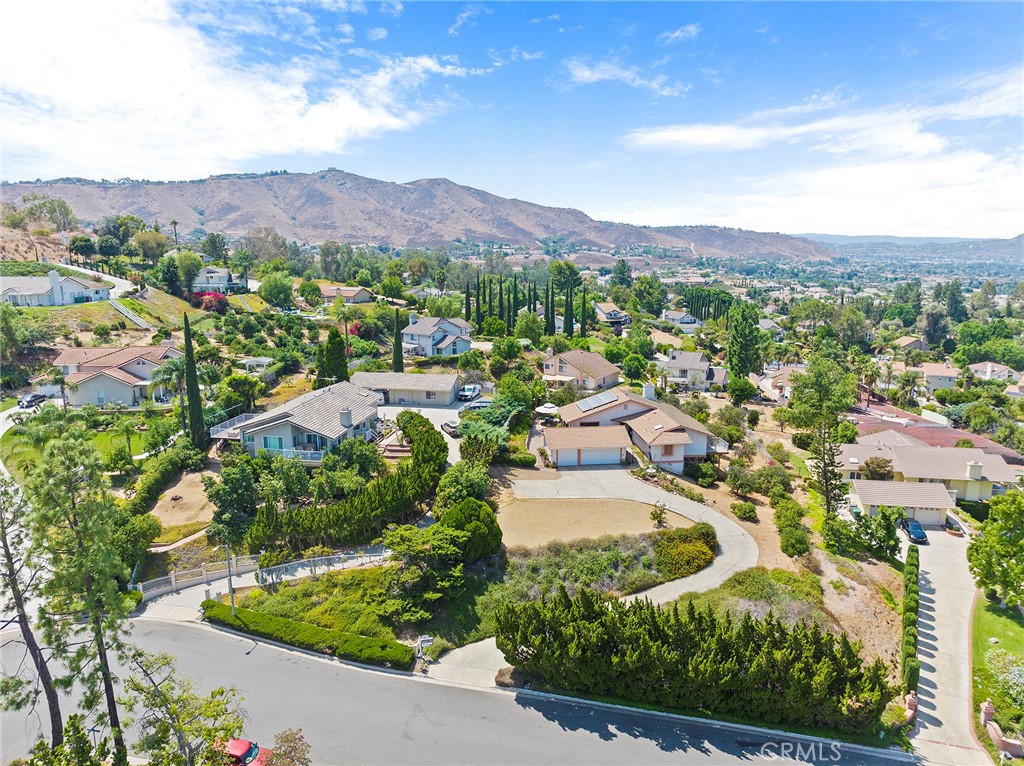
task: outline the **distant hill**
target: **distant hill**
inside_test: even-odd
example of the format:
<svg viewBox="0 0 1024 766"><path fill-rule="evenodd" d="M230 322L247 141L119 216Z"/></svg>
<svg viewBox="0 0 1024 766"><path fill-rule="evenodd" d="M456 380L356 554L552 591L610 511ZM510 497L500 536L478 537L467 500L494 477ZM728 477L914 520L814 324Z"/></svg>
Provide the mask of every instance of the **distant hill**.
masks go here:
<svg viewBox="0 0 1024 766"><path fill-rule="evenodd" d="M287 238L310 244L330 239L357 244L382 244L392 246L440 246L459 238L479 242L491 241L530 246L548 237L561 237L581 245L608 250L635 245L674 249L683 254L786 260L824 260L834 255L828 247L803 238L715 227L681 226L655 228L597 221L577 209L548 207L514 199L507 199L444 179L423 179L406 183L386 182L335 170L307 174L287 173L227 176L184 182L98 182L81 179L62 179L53 182L4 184L0 189L0 200L18 202L24 194L43 193L66 200L81 219L92 222L108 215L133 214L147 221L178 221L179 233L199 228L238 237L255 226L271 226Z"/></svg>

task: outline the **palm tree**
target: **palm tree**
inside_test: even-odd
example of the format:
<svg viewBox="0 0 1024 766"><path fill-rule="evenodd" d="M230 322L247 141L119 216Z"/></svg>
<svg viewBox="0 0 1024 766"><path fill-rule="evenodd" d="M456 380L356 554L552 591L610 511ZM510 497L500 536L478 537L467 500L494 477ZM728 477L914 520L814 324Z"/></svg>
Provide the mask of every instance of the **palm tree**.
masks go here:
<svg viewBox="0 0 1024 766"><path fill-rule="evenodd" d="M892 361L887 361L884 365L885 381L886 399L890 399L891 389L891 384L894 372L894 365Z"/></svg>
<svg viewBox="0 0 1024 766"><path fill-rule="evenodd" d="M244 288L248 290L248 272L255 262L249 250L245 249L240 249L235 252L231 260L232 267L241 271L242 278L241 281Z"/></svg>
<svg viewBox="0 0 1024 766"><path fill-rule="evenodd" d="M182 430L187 432L184 391L186 376L185 362L183 356L169 360L153 372L150 384L164 386L173 390L178 394L179 398Z"/></svg>
<svg viewBox="0 0 1024 766"><path fill-rule="evenodd" d="M212 397L212 390L214 385L220 381L222 377L220 369L215 364L200 364L197 369L197 376L199 383L203 385L206 391L207 398Z"/></svg>
<svg viewBox="0 0 1024 766"><path fill-rule="evenodd" d="M899 375L897 379L897 383L895 395L896 400L901 407L907 406L915 399L920 381L921 377L921 373L914 370L907 370Z"/></svg>
<svg viewBox="0 0 1024 766"><path fill-rule="evenodd" d="M343 322L344 330L344 339L343 354L346 359L348 358L349 344L349 335L348 324L352 314L351 308L339 299L333 305L331 310L337 320Z"/></svg>
<svg viewBox="0 0 1024 766"><path fill-rule="evenodd" d="M868 362L862 369L862 378L866 391L866 409L870 409L870 401L873 389L880 377L881 371L876 363L872 362Z"/></svg>
<svg viewBox="0 0 1024 766"><path fill-rule="evenodd" d="M68 408L67 393L77 391L78 387L75 383L68 382L61 368L55 366L50 368L47 374L49 383L58 387L60 392L63 408L66 414Z"/></svg>
<svg viewBox="0 0 1024 766"><path fill-rule="evenodd" d="M129 459L133 456L131 438L137 432L138 424L137 419L133 417L121 416L114 423L112 430L116 435L124 438L127 444Z"/></svg>
<svg viewBox="0 0 1024 766"><path fill-rule="evenodd" d="M175 247L179 246L178 245L178 241L177 226L179 222L175 219L171 218L170 224L172 227L175 243Z"/></svg>
<svg viewBox="0 0 1024 766"><path fill-rule="evenodd" d="M442 295L444 294L447 280L447 273L446 269L442 267L435 272L435 282Z"/></svg>

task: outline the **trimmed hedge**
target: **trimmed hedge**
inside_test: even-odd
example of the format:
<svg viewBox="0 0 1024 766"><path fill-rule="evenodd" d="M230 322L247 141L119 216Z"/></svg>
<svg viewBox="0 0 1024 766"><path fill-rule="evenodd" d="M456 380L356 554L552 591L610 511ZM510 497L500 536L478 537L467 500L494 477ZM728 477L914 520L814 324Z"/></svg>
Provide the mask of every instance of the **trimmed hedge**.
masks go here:
<svg viewBox="0 0 1024 766"><path fill-rule="evenodd" d="M902 617L903 633L901 647L901 669L904 692L917 691L920 670L920 664L917 656L918 632L919 584L920 550L913 546L909 548L903 572L904 582Z"/></svg>
<svg viewBox="0 0 1024 766"><path fill-rule="evenodd" d="M659 531L654 534L653 548L655 555L655 568L668 579L676 579L689 576L705 568L711 564L718 546L716 533L713 527L705 522L700 522L691 527Z"/></svg>
<svg viewBox="0 0 1024 766"><path fill-rule="evenodd" d="M174 479L183 468L193 462L192 450L184 447L176 446L151 459L144 472L140 475L135 484L135 494L124 502L124 508L134 515L147 513L156 502L159 496Z"/></svg>
<svg viewBox="0 0 1024 766"><path fill-rule="evenodd" d="M343 659L389 668L407 669L412 666L413 648L390 639L368 637L342 631L323 628L289 619L264 614L241 608L236 609L236 616L232 618L230 606L211 600L203 602L202 607L204 620L236 629L246 633Z"/></svg>

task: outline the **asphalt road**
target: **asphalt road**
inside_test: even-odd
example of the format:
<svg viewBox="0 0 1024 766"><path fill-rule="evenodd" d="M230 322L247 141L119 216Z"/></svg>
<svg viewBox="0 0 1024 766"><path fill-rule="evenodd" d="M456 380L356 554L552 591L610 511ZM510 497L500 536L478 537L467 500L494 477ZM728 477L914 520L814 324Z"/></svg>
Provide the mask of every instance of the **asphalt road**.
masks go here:
<svg viewBox="0 0 1024 766"><path fill-rule="evenodd" d="M786 743L718 727L531 696L454 687L345 666L292 653L196 625L184 625L152 620L135 620L133 642L149 651L168 651L179 658L179 667L205 689L232 683L242 691L248 715L246 736L268 744L277 730L301 726L312 746L315 764L643 764L834 763L848 765L898 762L881 755L867 755L844 748L835 753L827 742L819 744L814 755L797 759L779 758ZM0 713L2 763L23 754L39 729L46 726L44 710L42 720L19 713ZM15 657L11 646L2 648L5 667Z"/></svg>

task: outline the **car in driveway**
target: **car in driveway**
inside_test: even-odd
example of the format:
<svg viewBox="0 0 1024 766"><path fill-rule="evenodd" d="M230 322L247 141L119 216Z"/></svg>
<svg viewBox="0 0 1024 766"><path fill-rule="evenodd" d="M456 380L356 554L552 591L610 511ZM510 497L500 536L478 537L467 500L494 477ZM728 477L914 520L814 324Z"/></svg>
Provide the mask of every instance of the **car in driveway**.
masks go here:
<svg viewBox="0 0 1024 766"><path fill-rule="evenodd" d="M924 529L920 523L914 519L904 517L899 523L901 528L904 532L910 542L918 544L928 544L928 539Z"/></svg>
<svg viewBox="0 0 1024 766"><path fill-rule="evenodd" d="M272 751L248 740L236 739L228 742L225 749L228 759L228 763L234 766L266 766L269 762Z"/></svg>
<svg viewBox="0 0 1024 766"><path fill-rule="evenodd" d="M18 406L23 409L28 409L40 405L48 399L48 397L40 393L31 393L23 396L19 399Z"/></svg>
<svg viewBox="0 0 1024 766"><path fill-rule="evenodd" d="M463 401L472 401L481 395L481 386L474 384L469 384L462 387L459 391L457 395L458 400Z"/></svg>
<svg viewBox="0 0 1024 766"><path fill-rule="evenodd" d="M459 408L457 413L460 415L468 411L473 411L485 409L491 406L493 399L489 398L481 398L471 402Z"/></svg>
<svg viewBox="0 0 1024 766"><path fill-rule="evenodd" d="M441 426L442 430L454 438L458 438L462 435L459 432L460 420L450 420L445 422Z"/></svg>

